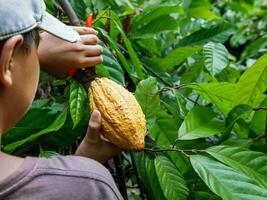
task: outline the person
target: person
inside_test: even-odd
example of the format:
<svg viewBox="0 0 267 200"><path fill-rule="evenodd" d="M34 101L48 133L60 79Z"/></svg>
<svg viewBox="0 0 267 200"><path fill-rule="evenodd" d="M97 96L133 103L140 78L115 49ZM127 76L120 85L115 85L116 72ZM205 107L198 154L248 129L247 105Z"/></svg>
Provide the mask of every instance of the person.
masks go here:
<svg viewBox="0 0 267 200"><path fill-rule="evenodd" d="M33 101L38 84L40 65L45 70L58 77L65 77L69 69L74 68L78 69L87 66L93 66L102 62L102 51L101 47L97 45L97 40L96 31L92 29L79 27L74 30L58 21L45 11L45 3L41 0L7 0L9 1L0 0L0 114L0 138L4 133L12 128L24 115ZM83 140L74 155L70 156L57 156L50 158L38 158L30 157L22 158L6 154L0 151L0 200L55 200L62 199L67 200L122 199L120 194L110 173L102 164L121 151L121 150L102 138L100 132L101 116L99 112L95 110L92 114L89 123L87 132ZM43 32L39 35L40 28Z"/></svg>

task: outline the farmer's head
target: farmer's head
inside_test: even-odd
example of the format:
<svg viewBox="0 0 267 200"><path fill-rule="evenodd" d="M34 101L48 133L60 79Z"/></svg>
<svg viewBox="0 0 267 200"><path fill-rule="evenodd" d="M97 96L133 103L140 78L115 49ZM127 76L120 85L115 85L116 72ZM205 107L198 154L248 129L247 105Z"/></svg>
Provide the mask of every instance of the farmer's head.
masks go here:
<svg viewBox="0 0 267 200"><path fill-rule="evenodd" d="M38 83L39 73L39 62L37 52L37 48L39 40L39 35L38 30L41 29L46 31L60 38L71 42L75 42L79 40L79 35L72 29L66 26L45 11L45 5L42 0L0 0L0 111L0 120L4 124L3 128L0 132L8 130L11 127L21 118L31 104L33 100Z"/></svg>

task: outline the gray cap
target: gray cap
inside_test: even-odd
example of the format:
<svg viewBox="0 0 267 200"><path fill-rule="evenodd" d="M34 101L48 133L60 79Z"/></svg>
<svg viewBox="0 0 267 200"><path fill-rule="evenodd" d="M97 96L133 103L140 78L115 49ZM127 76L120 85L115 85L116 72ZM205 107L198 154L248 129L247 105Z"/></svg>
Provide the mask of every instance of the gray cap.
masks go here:
<svg viewBox="0 0 267 200"><path fill-rule="evenodd" d="M45 11L46 8L43 0L0 0L0 40L6 39L15 35L22 34L31 30L38 27L64 40L71 42L76 42L80 40L79 34L70 27L67 26L51 15Z"/></svg>

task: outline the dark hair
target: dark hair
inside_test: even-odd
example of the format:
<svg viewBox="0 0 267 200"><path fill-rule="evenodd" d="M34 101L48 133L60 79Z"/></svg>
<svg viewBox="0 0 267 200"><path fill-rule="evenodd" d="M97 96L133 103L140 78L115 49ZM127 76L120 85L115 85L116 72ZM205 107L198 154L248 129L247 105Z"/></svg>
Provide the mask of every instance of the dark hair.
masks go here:
<svg viewBox="0 0 267 200"><path fill-rule="evenodd" d="M22 33L24 40L22 48L22 51L26 53L29 53L31 45L32 45L34 41L37 46L39 43L40 38L39 33L37 29L34 29L30 31L23 34ZM7 39L6 40L0 41L0 53L1 55L2 49Z"/></svg>

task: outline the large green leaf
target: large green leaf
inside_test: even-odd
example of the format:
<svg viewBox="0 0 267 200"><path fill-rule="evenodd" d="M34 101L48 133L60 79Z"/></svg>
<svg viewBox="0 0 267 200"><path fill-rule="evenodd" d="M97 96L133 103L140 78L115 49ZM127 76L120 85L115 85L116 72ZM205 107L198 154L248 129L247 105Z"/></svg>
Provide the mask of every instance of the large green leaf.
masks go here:
<svg viewBox="0 0 267 200"><path fill-rule="evenodd" d="M125 33L117 22L113 21L113 22L116 26L122 37L123 41L125 45L129 55L134 68L138 76L139 80L143 80L144 78L144 76L142 70L142 65L138 56L137 57L137 52L133 49L132 42L130 41Z"/></svg>
<svg viewBox="0 0 267 200"><path fill-rule="evenodd" d="M8 145L4 147L4 151L8 153L12 153L13 152L19 147L27 143L36 141L39 137L51 132L53 132L59 130L64 124L66 120L67 116L67 111L65 110L64 112L60 113L56 119L46 128L36 133L31 135L28 137L22 140L17 141Z"/></svg>
<svg viewBox="0 0 267 200"><path fill-rule="evenodd" d="M179 43L175 46L178 47L189 46L205 44L205 43L209 42L224 43L228 38L234 31L233 27L231 25L224 23L220 24L218 24L208 28L204 28L200 30L195 32L179 41Z"/></svg>
<svg viewBox="0 0 267 200"><path fill-rule="evenodd" d="M205 66L206 68L213 76L219 73L225 68L226 68L229 62L228 55L229 57L229 53L223 44L210 42L205 45L203 50Z"/></svg>
<svg viewBox="0 0 267 200"><path fill-rule="evenodd" d="M177 66L181 64L188 58L193 55L197 53L201 48L200 46L196 46L192 47L185 47L177 48L172 51L164 58L153 58L153 61L158 63L161 67L163 70L170 71L172 70L174 66Z"/></svg>
<svg viewBox="0 0 267 200"><path fill-rule="evenodd" d="M176 5L154 5L156 6L151 6L144 9L142 13L134 18L132 23L131 26L131 38L141 38L150 36L150 34L156 34L161 32L173 30L177 30L179 25L178 21L174 16L178 14L178 15L183 13L183 9L180 7Z"/></svg>
<svg viewBox="0 0 267 200"><path fill-rule="evenodd" d="M261 187L266 189L266 193L267 191L267 168L266 164L267 160L267 155L263 153L259 152L251 151L247 149L238 147L222 146L217 146L207 149L207 153L208 153L216 159L237 170L242 172L249 177L257 182L257 185Z"/></svg>
<svg viewBox="0 0 267 200"><path fill-rule="evenodd" d="M183 123L179 129L179 139L182 140L189 140L193 139L209 137L219 133L224 129L224 123L215 118L217 114L213 112L211 108L199 106L196 106L187 114Z"/></svg>
<svg viewBox="0 0 267 200"><path fill-rule="evenodd" d="M156 172L159 179L159 182L162 190L164 194L167 199L177 199L182 200L187 198L189 191L187 187L184 179L181 174L178 170L168 158L164 156L157 156L155 160L154 159Z"/></svg>
<svg viewBox="0 0 267 200"><path fill-rule="evenodd" d="M146 170L148 179L151 187L153 196L155 200L164 200L165 198L159 182L161 178L161 177L157 175L155 165L153 160L151 160L147 157L145 161Z"/></svg>
<svg viewBox="0 0 267 200"><path fill-rule="evenodd" d="M235 93L236 88L236 84L228 83L197 83L199 84L189 85L189 87L193 89L205 99L211 102L220 110L221 110L224 115L227 115L230 110L232 109L233 97Z"/></svg>
<svg viewBox="0 0 267 200"><path fill-rule="evenodd" d="M201 178L210 189L212 191L216 194L220 196L224 200L250 200L252 199L263 200L267 199L267 190L257 186L255 180L252 179L244 174L221 163L202 155L193 155L189 158L194 169Z"/></svg>
<svg viewBox="0 0 267 200"><path fill-rule="evenodd" d="M101 45L103 49L103 53L102 54L103 58L103 62L102 64L97 66L96 69L98 75L106 77L123 85L124 86L125 86L124 75L122 68L117 60L110 51L105 44L101 41L99 41L99 45Z"/></svg>
<svg viewBox="0 0 267 200"><path fill-rule="evenodd" d="M146 117L147 121L148 130L150 130L154 123L156 119L156 116L160 109L160 100L158 92L158 88L156 79L152 77L149 78L139 82L137 86L137 88L135 92L135 96L137 99Z"/></svg>
<svg viewBox="0 0 267 200"><path fill-rule="evenodd" d="M166 145L172 145L175 141L177 139L178 135L179 124L177 122L174 117L165 112L166 111L160 110L162 111L158 112L156 122L153 127L151 131L152 135L155 137L157 145L161 146Z"/></svg>
<svg viewBox="0 0 267 200"><path fill-rule="evenodd" d="M115 41L111 38L109 36L106 31L100 28L96 29L99 30L104 37L109 41L111 47L116 53L118 57L118 59L121 63L122 65L125 69L134 83L137 83L138 79L136 72L134 67L131 66L126 58L123 54L118 45L116 41Z"/></svg>
<svg viewBox="0 0 267 200"><path fill-rule="evenodd" d="M264 55L256 61L256 63L247 70L244 73L241 77L237 84L237 85L233 101L233 107L240 104L246 104L252 107L256 107L257 106L262 102L265 97L264 92L266 90L267 86L267 55Z"/></svg>
<svg viewBox="0 0 267 200"><path fill-rule="evenodd" d="M70 91L70 95L69 99L70 105L70 111L71 117L73 121L73 127L77 126L78 122L79 123L85 112L86 105L88 104L88 95L82 83L75 79L73 79L71 80Z"/></svg>

